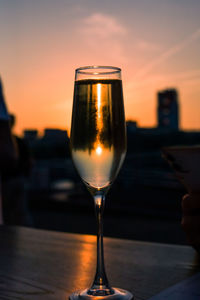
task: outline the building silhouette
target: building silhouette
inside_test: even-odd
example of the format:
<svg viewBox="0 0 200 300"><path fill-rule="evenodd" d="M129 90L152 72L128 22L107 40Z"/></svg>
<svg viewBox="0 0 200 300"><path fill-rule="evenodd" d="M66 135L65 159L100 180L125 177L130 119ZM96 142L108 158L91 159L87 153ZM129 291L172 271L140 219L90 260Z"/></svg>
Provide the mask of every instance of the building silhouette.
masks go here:
<svg viewBox="0 0 200 300"><path fill-rule="evenodd" d="M26 129L25 131L24 129L23 136L24 134L24 139L29 142L33 142L37 140L38 138L38 130L32 130Z"/></svg>
<svg viewBox="0 0 200 300"><path fill-rule="evenodd" d="M179 130L179 113L178 94L176 90L177 89L169 89L158 92L158 105L157 110L158 128L162 129Z"/></svg>
<svg viewBox="0 0 200 300"><path fill-rule="evenodd" d="M69 140L68 135L66 130L54 129L50 128L46 128L44 132L43 139L42 137L43 141L47 142L58 143L62 143Z"/></svg>

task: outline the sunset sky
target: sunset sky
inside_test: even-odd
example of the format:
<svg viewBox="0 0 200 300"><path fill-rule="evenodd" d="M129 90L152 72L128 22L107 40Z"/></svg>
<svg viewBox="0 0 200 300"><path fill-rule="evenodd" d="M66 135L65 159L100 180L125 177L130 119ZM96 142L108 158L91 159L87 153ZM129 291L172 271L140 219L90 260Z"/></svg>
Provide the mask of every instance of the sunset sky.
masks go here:
<svg viewBox="0 0 200 300"><path fill-rule="evenodd" d="M9 110L17 115L16 133L21 134L23 130L37 128L41 133L44 128L70 129L74 79L74 72L77 67L91 65L112 65L122 68L122 73L126 118L138 121L139 126L156 126L156 91L167 88L177 88L179 94L181 119L180 124L182 129L200 129L200 0L194 0L63 0L0 0L0 75L3 81L6 99Z"/></svg>

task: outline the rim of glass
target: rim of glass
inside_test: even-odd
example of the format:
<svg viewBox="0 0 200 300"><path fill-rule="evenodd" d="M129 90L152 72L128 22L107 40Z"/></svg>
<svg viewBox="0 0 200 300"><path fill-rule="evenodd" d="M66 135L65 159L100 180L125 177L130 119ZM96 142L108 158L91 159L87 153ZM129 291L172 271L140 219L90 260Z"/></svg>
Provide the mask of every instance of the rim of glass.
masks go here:
<svg viewBox="0 0 200 300"><path fill-rule="evenodd" d="M112 66L100 66L97 65L93 66L87 66L78 68L74 71L77 71L75 72L80 74L95 75L100 75L115 74L121 72L121 68ZM99 69L102 70L100 69L109 70L107 71L99 71ZM91 70L95 70L92 73ZM86 70L90 70L91 71L88 71ZM95 71L96 69L96 73Z"/></svg>

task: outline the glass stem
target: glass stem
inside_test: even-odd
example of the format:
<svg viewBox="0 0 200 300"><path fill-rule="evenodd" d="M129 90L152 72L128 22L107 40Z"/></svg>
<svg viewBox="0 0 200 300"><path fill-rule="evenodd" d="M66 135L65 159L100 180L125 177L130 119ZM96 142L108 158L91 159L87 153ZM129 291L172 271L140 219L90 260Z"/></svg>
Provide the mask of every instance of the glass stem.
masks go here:
<svg viewBox="0 0 200 300"><path fill-rule="evenodd" d="M101 194L96 194L94 197L95 210L96 214L97 226L97 261L96 274L92 286L88 292L93 295L99 295L103 296L104 295L108 295L113 293L113 291L110 287L108 281L105 270L104 261L103 239L103 214L105 202L105 196Z"/></svg>

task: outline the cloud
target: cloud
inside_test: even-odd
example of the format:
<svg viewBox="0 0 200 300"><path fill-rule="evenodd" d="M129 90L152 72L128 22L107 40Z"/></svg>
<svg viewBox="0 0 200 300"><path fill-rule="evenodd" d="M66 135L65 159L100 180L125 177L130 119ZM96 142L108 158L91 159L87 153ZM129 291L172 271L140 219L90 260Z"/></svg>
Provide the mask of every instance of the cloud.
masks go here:
<svg viewBox="0 0 200 300"><path fill-rule="evenodd" d="M196 69L194 70L187 70L179 72L174 73L162 74L151 74L151 76L146 77L143 79L137 79L133 81L133 80L128 81L127 85L127 89L131 91L141 89L141 91L145 87L153 86L154 88L155 82L157 86L168 85L173 85L178 83L181 84L193 84L200 83L200 69Z"/></svg>
<svg viewBox="0 0 200 300"><path fill-rule="evenodd" d="M121 24L116 18L110 15L99 13L94 13L81 20L77 29L79 33L80 38L78 43L81 43L83 48L87 49L87 53L89 53L89 59L100 60L100 63L107 63L119 65L127 61L127 57L123 40L127 33L126 27Z"/></svg>
<svg viewBox="0 0 200 300"><path fill-rule="evenodd" d="M165 51L159 56L154 59L137 73L134 78L142 78L146 76L151 70L159 64L165 61L172 56L176 54L192 43L200 38L200 28L197 29L197 30L190 35L188 36L182 41L176 44L167 50Z"/></svg>
<svg viewBox="0 0 200 300"><path fill-rule="evenodd" d="M142 40L138 40L138 42L136 44L137 48L138 48L143 51L155 51L160 49L160 45L159 45L155 43Z"/></svg>
<svg viewBox="0 0 200 300"><path fill-rule="evenodd" d="M85 34L94 36L94 35L101 38L108 38L114 35L124 35L127 31L125 27L118 22L114 17L104 14L98 13L94 13L88 17L83 20L83 26L82 30Z"/></svg>

